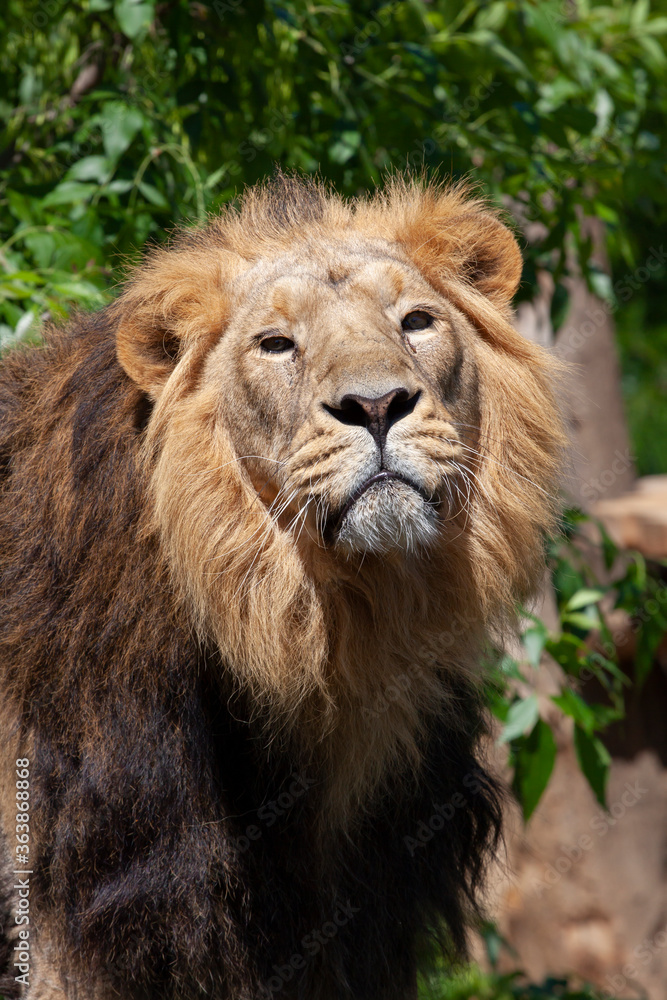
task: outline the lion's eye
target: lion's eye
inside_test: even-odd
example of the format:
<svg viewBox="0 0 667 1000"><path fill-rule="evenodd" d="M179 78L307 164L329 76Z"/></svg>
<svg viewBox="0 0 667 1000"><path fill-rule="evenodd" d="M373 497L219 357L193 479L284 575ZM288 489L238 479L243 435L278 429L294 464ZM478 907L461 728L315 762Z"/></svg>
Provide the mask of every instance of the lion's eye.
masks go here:
<svg viewBox="0 0 667 1000"><path fill-rule="evenodd" d="M271 353L280 353L288 351L294 348L295 344L291 339L281 336L269 336L262 339L260 343L261 350Z"/></svg>
<svg viewBox="0 0 667 1000"><path fill-rule="evenodd" d="M432 324L434 317L424 311L414 311L407 314L402 321L402 327L404 331L417 331L425 329Z"/></svg>

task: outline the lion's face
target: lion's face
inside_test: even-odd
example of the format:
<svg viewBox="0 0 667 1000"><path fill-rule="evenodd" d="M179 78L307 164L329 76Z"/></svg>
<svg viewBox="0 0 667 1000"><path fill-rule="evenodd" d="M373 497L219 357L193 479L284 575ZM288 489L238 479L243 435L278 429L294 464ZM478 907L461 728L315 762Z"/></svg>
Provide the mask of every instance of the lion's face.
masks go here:
<svg viewBox="0 0 667 1000"><path fill-rule="evenodd" d="M474 335L469 323L424 278L398 249L383 241L354 240L309 248L258 263L234 281L232 322L207 359L202 380L214 391L218 387L221 419L261 499L282 526L295 528L302 544L333 546L338 552L382 552L428 546L461 506L479 417Z"/></svg>

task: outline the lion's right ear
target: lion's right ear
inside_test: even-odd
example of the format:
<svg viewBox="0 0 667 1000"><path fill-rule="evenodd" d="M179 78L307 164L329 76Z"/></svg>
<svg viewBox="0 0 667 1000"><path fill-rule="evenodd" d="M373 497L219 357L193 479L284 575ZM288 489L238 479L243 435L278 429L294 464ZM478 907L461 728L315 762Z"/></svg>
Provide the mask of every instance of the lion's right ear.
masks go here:
<svg viewBox="0 0 667 1000"><path fill-rule="evenodd" d="M140 311L133 313L126 312L120 314L116 335L116 353L121 365L129 376L154 402L178 362L180 344L176 331L170 328L165 319Z"/></svg>
<svg viewBox="0 0 667 1000"><path fill-rule="evenodd" d="M204 348L220 336L226 320L226 298L221 277L221 257L211 248L188 248L187 252L176 249L154 251L145 264L140 267L113 307L116 317L116 350L118 359L128 376L155 402L179 361L194 344L201 344Z"/></svg>

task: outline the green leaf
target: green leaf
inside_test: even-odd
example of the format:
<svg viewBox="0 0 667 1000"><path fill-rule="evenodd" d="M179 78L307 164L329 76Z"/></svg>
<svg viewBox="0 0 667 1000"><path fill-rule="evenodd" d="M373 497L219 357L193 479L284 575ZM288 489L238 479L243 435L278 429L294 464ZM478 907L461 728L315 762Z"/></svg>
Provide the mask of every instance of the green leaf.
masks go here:
<svg viewBox="0 0 667 1000"><path fill-rule="evenodd" d="M582 665L582 655L586 649L581 639L569 633L565 633L555 640L547 640L545 646L546 650L569 675L578 676Z"/></svg>
<svg viewBox="0 0 667 1000"><path fill-rule="evenodd" d="M133 39L143 33L151 24L155 16L155 0L148 0L148 2L134 2L134 0L116 0L114 7L114 14L122 31L128 38Z"/></svg>
<svg viewBox="0 0 667 1000"><path fill-rule="evenodd" d="M16 337L16 329L20 328L21 321L25 322L26 313L13 303L4 301L2 304L2 312L5 318L9 321L10 327L10 338Z"/></svg>
<svg viewBox="0 0 667 1000"><path fill-rule="evenodd" d="M28 310L21 318L16 325L14 333L17 340L21 339L29 329L36 319L34 312Z"/></svg>
<svg viewBox="0 0 667 1000"><path fill-rule="evenodd" d="M587 733L591 733L595 727L596 723L596 717L590 706L585 702L583 698L570 688L564 688L559 696L552 696L552 701L567 715L574 719Z"/></svg>
<svg viewBox="0 0 667 1000"><path fill-rule="evenodd" d="M537 696L533 694L524 699L516 700L508 711L506 723L497 741L500 744L511 741L524 734L528 728L534 725L538 717L538 705Z"/></svg>
<svg viewBox="0 0 667 1000"><path fill-rule="evenodd" d="M595 295L599 298L611 304L614 304L614 295L611 278L607 273L597 269L591 268L588 275L588 280Z"/></svg>
<svg viewBox="0 0 667 1000"><path fill-rule="evenodd" d="M570 562L562 558L558 558L555 562L552 572L553 583L560 603L561 601L565 602L571 598L577 591L583 589L586 585L584 578Z"/></svg>
<svg viewBox="0 0 667 1000"><path fill-rule="evenodd" d="M591 613L587 615L576 612L564 614L561 619L563 623L587 633L594 629L598 628L600 624L600 620L597 614L592 612L596 609L591 608Z"/></svg>
<svg viewBox="0 0 667 1000"><path fill-rule="evenodd" d="M619 551L618 547L611 538L604 525L599 520L596 524L601 536L603 553L606 571L611 570L618 555Z"/></svg>
<svg viewBox="0 0 667 1000"><path fill-rule="evenodd" d="M597 589L593 589L583 588L576 592L566 603L565 608L567 612L578 610L582 608L597 604L604 596L604 591Z"/></svg>
<svg viewBox="0 0 667 1000"><path fill-rule="evenodd" d="M667 17L663 16L658 16L643 25L643 31L652 35L667 34Z"/></svg>
<svg viewBox="0 0 667 1000"><path fill-rule="evenodd" d="M32 254L38 267L42 268L46 268L50 266L56 247L55 237L53 233L45 232L36 232L25 237L25 244Z"/></svg>
<svg viewBox="0 0 667 1000"><path fill-rule="evenodd" d="M650 0L635 0L630 9L630 16L629 23L631 28L636 30L646 21L650 12Z"/></svg>
<svg viewBox="0 0 667 1000"><path fill-rule="evenodd" d="M361 134L356 131L346 131L341 134L339 139L330 145L329 150L329 155L332 161L340 164L344 164L356 154L361 144Z"/></svg>
<svg viewBox="0 0 667 1000"><path fill-rule="evenodd" d="M80 279L57 282L51 286L52 290L63 297L76 301L81 301L91 305L101 305L105 300L105 295L99 288L89 282Z"/></svg>
<svg viewBox="0 0 667 1000"><path fill-rule="evenodd" d="M467 39L473 40L479 45L487 49L492 53L503 63L509 71L527 79L531 78L532 74L522 59L512 50L502 42L499 37L490 31L482 30L465 35Z"/></svg>
<svg viewBox="0 0 667 1000"><path fill-rule="evenodd" d="M0 281L5 282L16 282L18 281L33 284L39 284L43 283L43 278L38 274L33 271L14 271L9 274L0 276Z"/></svg>
<svg viewBox="0 0 667 1000"><path fill-rule="evenodd" d="M643 33L639 36L639 42L644 50L646 56L648 56L647 62L650 61L655 72L659 72L663 70L667 60L667 55L662 45L651 35Z"/></svg>
<svg viewBox="0 0 667 1000"><path fill-rule="evenodd" d="M141 112L135 108L131 108L121 102L114 101L106 104L101 114L97 117L97 121L102 131L103 144L107 156L115 161L126 151L141 128L144 122L144 118Z"/></svg>
<svg viewBox="0 0 667 1000"><path fill-rule="evenodd" d="M639 632L635 657L635 682L640 690L653 666L655 655L667 631L667 619L657 610L644 621Z"/></svg>
<svg viewBox="0 0 667 1000"><path fill-rule="evenodd" d="M6 194L12 214L18 221L29 223L33 222L35 216L33 200L17 191L12 190L8 190Z"/></svg>
<svg viewBox="0 0 667 1000"><path fill-rule="evenodd" d="M99 155L91 155L83 158L75 163L68 171L66 177L67 181L87 181L94 180L101 184L104 178L111 171L111 165L109 161L106 157Z"/></svg>
<svg viewBox="0 0 667 1000"><path fill-rule="evenodd" d="M499 661L496 668L500 674L506 677L518 680L524 680L523 676L521 673L518 662L512 657L507 654L504 654Z"/></svg>
<svg viewBox="0 0 667 1000"><path fill-rule="evenodd" d="M97 185L81 183L77 181L64 181L42 199L42 207L51 207L63 205L77 204L92 197L97 192Z"/></svg>
<svg viewBox="0 0 667 1000"><path fill-rule="evenodd" d="M513 787L521 804L525 822L529 819L537 805L551 776L556 756L556 743L550 726L542 720L538 720L530 734L522 741L514 757L514 772Z"/></svg>
<svg viewBox="0 0 667 1000"><path fill-rule="evenodd" d="M493 2L481 8L475 19L475 27L478 29L483 29L496 32L502 29L507 20L508 12L508 6L505 0L501 2Z"/></svg>
<svg viewBox="0 0 667 1000"><path fill-rule="evenodd" d="M479 934L484 943L487 958L492 968L496 969L503 949L508 947L507 943L493 923L485 921L479 929Z"/></svg>
<svg viewBox="0 0 667 1000"><path fill-rule="evenodd" d="M26 288L0 278L0 296L4 299L22 300L31 298L35 289Z"/></svg>
<svg viewBox="0 0 667 1000"><path fill-rule="evenodd" d="M140 182L139 189L149 203L164 210L168 211L171 206L163 194L155 187L144 182Z"/></svg>
<svg viewBox="0 0 667 1000"><path fill-rule="evenodd" d="M214 188L220 181L227 172L227 167L223 165L208 175L204 183L204 189Z"/></svg>
<svg viewBox="0 0 667 1000"><path fill-rule="evenodd" d="M550 315L551 321L554 331L558 331L564 322L568 314L571 303L570 293L564 284L558 282L555 286L550 305Z"/></svg>
<svg viewBox="0 0 667 1000"><path fill-rule="evenodd" d="M43 230L27 234L24 240L26 248L33 254L38 268L42 269L57 267L68 273L70 278L72 267L78 270L84 270L91 260L98 261L100 257L100 250L99 246L71 232L66 232L51 230Z"/></svg>
<svg viewBox="0 0 667 1000"><path fill-rule="evenodd" d="M543 623L536 623L524 631L522 635L522 642L529 662L535 667L539 666L541 655L546 643L548 636L547 630Z"/></svg>
<svg viewBox="0 0 667 1000"><path fill-rule="evenodd" d="M116 194L124 194L130 191L133 185L131 180L115 179L105 186L105 192Z"/></svg>
<svg viewBox="0 0 667 1000"><path fill-rule="evenodd" d="M574 736L574 744L579 765L600 805L606 808L606 788L611 760L609 753L603 743L596 737L587 733L580 725L575 725Z"/></svg>

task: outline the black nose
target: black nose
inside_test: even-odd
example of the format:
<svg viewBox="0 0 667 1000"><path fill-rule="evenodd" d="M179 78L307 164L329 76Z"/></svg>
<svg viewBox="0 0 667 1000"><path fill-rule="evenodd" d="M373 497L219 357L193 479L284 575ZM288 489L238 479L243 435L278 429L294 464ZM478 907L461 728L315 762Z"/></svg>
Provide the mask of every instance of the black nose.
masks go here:
<svg viewBox="0 0 667 1000"><path fill-rule="evenodd" d="M399 387L377 398L370 398L352 394L348 394L342 397L339 408L324 404L325 409L333 416L344 424L366 427L381 450L384 446L388 431L392 425L413 411L420 396L419 390L411 396L407 388Z"/></svg>

